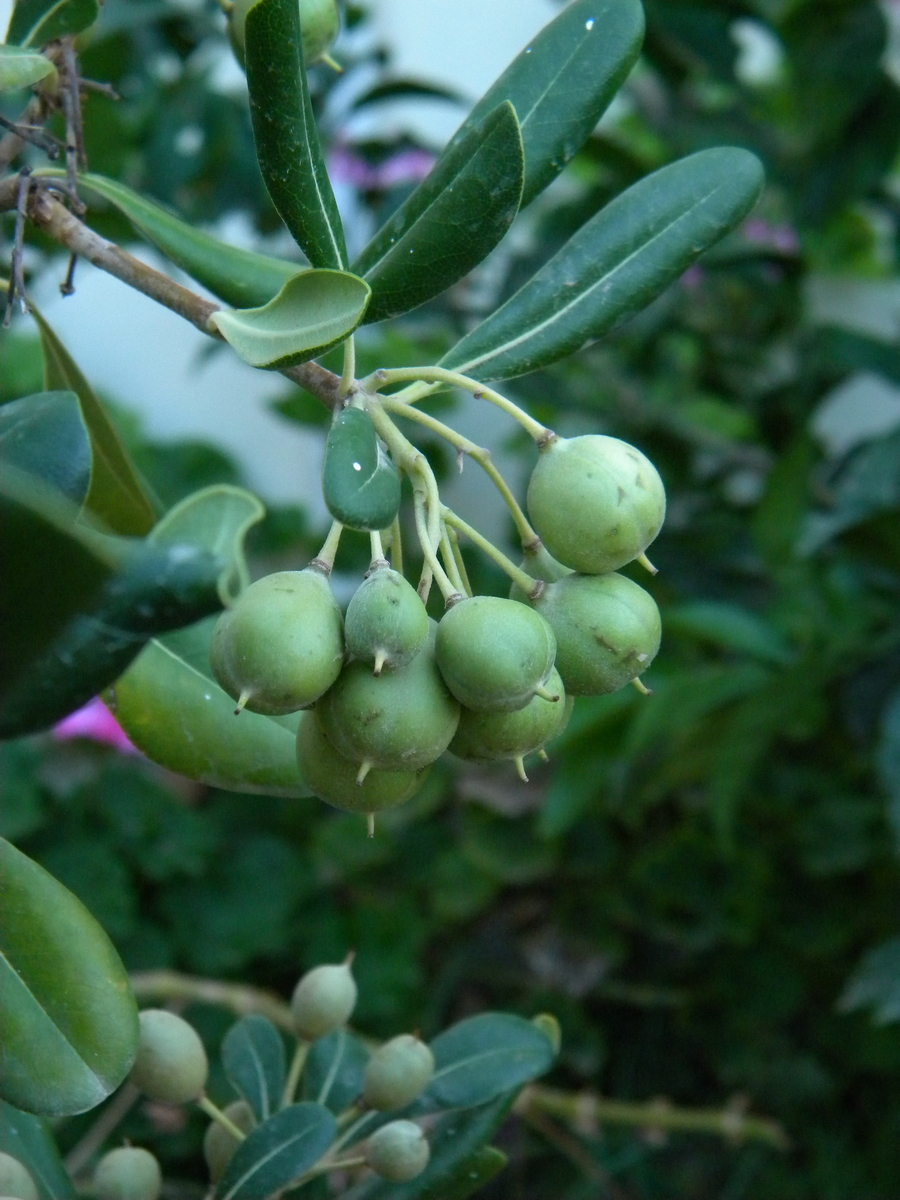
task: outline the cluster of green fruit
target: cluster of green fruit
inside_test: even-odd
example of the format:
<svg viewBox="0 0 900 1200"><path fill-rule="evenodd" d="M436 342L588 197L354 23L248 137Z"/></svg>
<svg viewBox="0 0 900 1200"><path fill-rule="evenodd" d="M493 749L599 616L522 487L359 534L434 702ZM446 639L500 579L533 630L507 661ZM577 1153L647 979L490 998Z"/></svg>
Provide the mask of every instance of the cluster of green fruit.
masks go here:
<svg viewBox="0 0 900 1200"><path fill-rule="evenodd" d="M446 750L468 761L513 760L524 778L524 757L542 749L563 730L575 696L607 694L639 680L659 649L661 618L652 596L616 569L636 559L652 570L643 553L663 524L666 498L660 476L644 454L621 440L597 434L566 439L548 433L528 487L527 506L536 536L527 543L521 570L512 566L511 598L467 595L444 587L446 606L439 622L430 619L420 593L378 554L343 617L329 584L335 542L304 570L274 573L252 584L219 619L210 646L214 677L242 709L275 716L304 710L296 737L300 773L313 794L342 809L372 814L407 801L419 788L431 764ZM361 408L339 412L326 454L323 492L337 524L376 531L389 527L400 503L399 476ZM348 475L342 477L340 445L349 446Z"/></svg>

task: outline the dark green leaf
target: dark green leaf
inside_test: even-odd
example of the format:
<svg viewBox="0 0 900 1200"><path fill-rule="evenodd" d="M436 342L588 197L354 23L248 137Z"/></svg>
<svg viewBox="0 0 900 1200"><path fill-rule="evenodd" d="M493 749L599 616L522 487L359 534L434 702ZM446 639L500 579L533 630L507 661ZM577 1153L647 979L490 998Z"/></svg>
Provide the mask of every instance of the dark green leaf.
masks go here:
<svg viewBox="0 0 900 1200"><path fill-rule="evenodd" d="M330 1146L337 1133L335 1118L329 1110L318 1104L303 1102L283 1109L250 1133L237 1149L216 1189L216 1200L263 1200L284 1188L316 1163Z"/></svg>
<svg viewBox="0 0 900 1200"><path fill-rule="evenodd" d="M36 51L13 45L0 45L0 92L11 91L30 86L44 78L55 70L53 64L45 57Z"/></svg>
<svg viewBox="0 0 900 1200"><path fill-rule="evenodd" d="M285 1083L285 1052L282 1037L270 1020L258 1014L252 1014L234 1024L223 1039L221 1054L223 1067L230 1083L250 1106L259 1123L265 1122L279 1107Z"/></svg>
<svg viewBox="0 0 900 1200"><path fill-rule="evenodd" d="M299 7L295 0L259 0L247 13L245 28L245 57L252 123L258 158L265 184L275 206L295 240L314 266L342 269L348 265L343 229L327 171L312 109L303 57Z"/></svg>
<svg viewBox="0 0 900 1200"><path fill-rule="evenodd" d="M327 438L324 458L322 490L326 505L334 518L351 528L361 530L381 530L390 526L399 508L401 496L400 474L380 443L370 416L364 410L350 407L336 412Z"/></svg>
<svg viewBox="0 0 900 1200"><path fill-rule="evenodd" d="M339 1113L355 1102L362 1092L364 1070L370 1056L365 1044L345 1029L341 1029L313 1042L305 1063L303 1078L303 1093L306 1098L326 1106L335 1113Z"/></svg>
<svg viewBox="0 0 900 1200"><path fill-rule="evenodd" d="M91 448L78 397L72 391L47 391L12 401L0 407L0 460L42 479L72 503L80 506L87 496L91 477Z"/></svg>
<svg viewBox="0 0 900 1200"><path fill-rule="evenodd" d="M801 551L811 554L840 534L883 512L890 512L900 507L900 433L895 432L862 446L851 455L830 487L831 509L826 512L815 513L809 518L800 543Z"/></svg>
<svg viewBox="0 0 900 1200"><path fill-rule="evenodd" d="M440 294L480 263L504 236L518 211L524 176L522 141L515 110L507 101L486 115L482 123L467 129L466 136L443 154L431 172L371 241L352 268L372 286L372 300L366 316L367 323L397 316Z"/></svg>
<svg viewBox="0 0 900 1200"><path fill-rule="evenodd" d="M553 1047L547 1036L531 1022L514 1014L502 1013L484 1013L458 1023L437 1036L431 1043L436 1065L434 1076L419 1104L424 1111L442 1108L467 1108L486 1103L544 1073L552 1066L555 1056Z"/></svg>
<svg viewBox="0 0 900 1200"><path fill-rule="evenodd" d="M757 198L763 180L761 164L751 153L734 147L702 151L651 174L621 194L585 224L531 280L444 356L439 365L482 379L500 379L528 373L572 353L654 299L709 247L745 216Z"/></svg>
<svg viewBox="0 0 900 1200"><path fill-rule="evenodd" d="M531 41L478 102L450 144L454 145L500 103L511 100L519 119L525 156L525 179L521 205L525 206L554 179L587 139L638 57L644 32L644 16L639 0L574 0Z"/></svg>
<svg viewBox="0 0 900 1200"><path fill-rule="evenodd" d="M0 1045L0 1093L8 1102L32 1112L54 1115L82 1112L97 1105L121 1083L130 1068L137 1047L137 1009L125 971L107 935L80 902L41 867L0 838Z"/></svg>
<svg viewBox="0 0 900 1200"><path fill-rule="evenodd" d="M16 0L7 30L6 41L13 44L39 47L57 39L79 33L91 26L97 18L99 10L98 0Z"/></svg>
<svg viewBox="0 0 900 1200"><path fill-rule="evenodd" d="M210 319L222 335L245 361L256 367L279 368L307 361L345 340L361 322L372 294L367 283L350 273L328 269L305 271L294 276L268 304L258 308L216 311Z"/></svg>
<svg viewBox="0 0 900 1200"><path fill-rule="evenodd" d="M886 1024L900 1020L900 938L894 938L868 951L857 969L848 981L837 1004L841 1012L850 1012L865 1008L873 1010L873 1019L879 1024Z"/></svg>
<svg viewBox="0 0 900 1200"><path fill-rule="evenodd" d="M790 648L778 630L758 614L736 604L710 600L700 600L667 608L665 618L667 633L679 633L729 649L745 653L768 662L785 663L791 659Z"/></svg>
<svg viewBox="0 0 900 1200"><path fill-rule="evenodd" d="M41 1200L74 1200L75 1192L70 1178L64 1167L52 1136L42 1120L0 1101L0 1150L16 1158L26 1166L37 1186Z"/></svg>

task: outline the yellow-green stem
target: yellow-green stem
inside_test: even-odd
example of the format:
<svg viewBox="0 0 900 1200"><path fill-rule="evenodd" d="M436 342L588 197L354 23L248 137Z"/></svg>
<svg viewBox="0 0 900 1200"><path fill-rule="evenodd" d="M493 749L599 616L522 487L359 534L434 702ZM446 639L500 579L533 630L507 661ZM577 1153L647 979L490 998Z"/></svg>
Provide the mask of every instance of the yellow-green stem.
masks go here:
<svg viewBox="0 0 900 1200"><path fill-rule="evenodd" d="M417 532L426 563L447 604L462 598L462 593L455 586L442 567L433 548L426 513L426 494L417 487L414 491L414 507Z"/></svg>
<svg viewBox="0 0 900 1200"><path fill-rule="evenodd" d="M293 1103L309 1050L310 1043L302 1039L298 1039L282 1095L281 1106L283 1108Z"/></svg>
<svg viewBox="0 0 900 1200"><path fill-rule="evenodd" d="M352 334L343 344L343 369L339 389L339 395L342 399L347 397L356 388L355 373L356 359L354 338Z"/></svg>
<svg viewBox="0 0 900 1200"><path fill-rule="evenodd" d="M444 521L466 535L500 566L503 571L532 599L538 599L546 586L543 581L534 579L517 566L491 542L450 509L443 507L442 514Z"/></svg>
<svg viewBox="0 0 900 1200"><path fill-rule="evenodd" d="M380 532L376 531L370 531L370 536L371 558L373 562L380 560L384 560L385 556Z"/></svg>
<svg viewBox="0 0 900 1200"><path fill-rule="evenodd" d="M204 1093L195 1102L210 1118L218 1123L239 1141L243 1141L247 1135L217 1107Z"/></svg>
<svg viewBox="0 0 900 1200"><path fill-rule="evenodd" d="M394 519L391 529L391 564L394 570L401 574L403 573L403 559L402 536L399 513Z"/></svg>
<svg viewBox="0 0 900 1200"><path fill-rule="evenodd" d="M464 559L462 554L457 531L445 524L445 528L449 538L457 568L463 582L465 590L470 597L474 594L472 586L469 579Z"/></svg>
<svg viewBox="0 0 900 1200"><path fill-rule="evenodd" d="M343 530L343 526L339 521L334 521L324 544L319 552L309 565L330 576L333 567L338 547Z"/></svg>
<svg viewBox="0 0 900 1200"><path fill-rule="evenodd" d="M466 587L458 570L457 564L449 538L445 523L441 522L441 530L440 553L448 576L453 584L456 591L461 594L472 595Z"/></svg>

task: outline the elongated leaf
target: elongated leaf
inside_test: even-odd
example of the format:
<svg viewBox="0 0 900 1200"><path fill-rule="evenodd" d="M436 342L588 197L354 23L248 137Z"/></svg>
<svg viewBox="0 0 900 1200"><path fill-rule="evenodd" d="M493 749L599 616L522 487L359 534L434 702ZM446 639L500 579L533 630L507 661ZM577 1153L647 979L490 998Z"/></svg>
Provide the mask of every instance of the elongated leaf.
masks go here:
<svg viewBox="0 0 900 1200"><path fill-rule="evenodd" d="M216 1200L262 1200L285 1187L316 1163L327 1150L337 1133L335 1118L329 1110L321 1105L303 1102L283 1109L250 1133L237 1149L216 1189Z"/></svg>
<svg viewBox="0 0 900 1200"><path fill-rule="evenodd" d="M280 1033L268 1019L256 1013L242 1019L232 1026L223 1040L221 1054L223 1067L230 1083L249 1104L258 1122L263 1123L278 1109L285 1083L286 1070L284 1044Z"/></svg>
<svg viewBox="0 0 900 1200"><path fill-rule="evenodd" d="M243 359L253 367L280 368L309 360L345 340L361 322L371 294L367 284L356 276L346 272L330 270L310 270L294 276L268 304L260 308L236 310L219 310L209 319Z"/></svg>
<svg viewBox="0 0 900 1200"><path fill-rule="evenodd" d="M751 210L763 182L762 167L753 154L738 148L719 148L700 152L657 171L626 190L585 224L529 282L446 354L439 364L484 380L508 378L539 369L575 351L654 299L709 247L731 229Z"/></svg>
<svg viewBox="0 0 900 1200"><path fill-rule="evenodd" d="M364 1043L343 1028L313 1042L305 1063L303 1078L303 1091L305 1098L326 1106L335 1113L339 1113L356 1101L362 1092L364 1071L370 1055Z"/></svg>
<svg viewBox="0 0 900 1200"><path fill-rule="evenodd" d="M53 64L37 51L14 45L0 45L0 92L10 91L30 86L44 78L55 70Z"/></svg>
<svg viewBox="0 0 900 1200"><path fill-rule="evenodd" d="M0 1096L24 1110L47 1115L78 1113L94 1107L121 1083L133 1063L138 1033L137 1007L125 971L108 937L80 901L41 867L4 840L0 841Z"/></svg>
<svg viewBox="0 0 900 1200"><path fill-rule="evenodd" d="M871 1009L874 1021L878 1024L886 1024L900 1020L900 938L894 938L868 951L846 985L838 1003L839 1011L850 1012L865 1008Z"/></svg>
<svg viewBox="0 0 900 1200"><path fill-rule="evenodd" d="M32 1114L24 1112L0 1100L0 1150L16 1158L26 1166L38 1189L40 1200L74 1200L75 1192L70 1178L64 1167L54 1140L43 1121Z"/></svg>
<svg viewBox="0 0 900 1200"><path fill-rule="evenodd" d="M769 662L785 663L791 659L791 650L778 630L758 614L736 604L710 600L691 602L666 609L666 632L677 632L730 649L742 652Z"/></svg>
<svg viewBox="0 0 900 1200"><path fill-rule="evenodd" d="M546 1072L554 1062L555 1054L551 1040L533 1023L512 1013L484 1013L458 1023L437 1036L431 1043L436 1065L434 1077L419 1103L423 1111L438 1108L466 1108L484 1104Z"/></svg>
<svg viewBox="0 0 900 1200"><path fill-rule="evenodd" d="M276 295L284 285L302 269L296 264L231 246L189 224L157 203L144 197L117 181L93 174L79 175L79 194L88 201L93 194L112 204L129 219L135 228L180 268L224 302L237 309L264 305ZM41 170L37 174L64 178L64 171Z"/></svg>
<svg viewBox="0 0 900 1200"><path fill-rule="evenodd" d="M521 124L525 161L525 179L521 203L523 207L551 182L587 139L638 57L644 32L643 10L638 0L574 0L530 42L478 102L450 143L454 146L498 104L511 100Z"/></svg>
<svg viewBox="0 0 900 1200"><path fill-rule="evenodd" d="M258 160L269 195L288 229L314 266L341 269L348 264L343 230L315 123L305 71L299 10L296 0L259 0L247 13L245 28L245 62L250 98L250 110Z"/></svg>
<svg viewBox="0 0 900 1200"><path fill-rule="evenodd" d="M94 23L98 16L99 6L98 0L16 0L7 30L6 41L18 45L39 47L59 38L80 33Z"/></svg>
<svg viewBox="0 0 900 1200"><path fill-rule="evenodd" d="M367 323L399 315L440 294L479 264L502 239L518 211L524 177L524 158L518 120L513 106L507 101L485 116L483 122L468 129L465 137L443 154L431 172L369 244L352 268L372 286L373 296L366 315Z"/></svg>
<svg viewBox="0 0 900 1200"><path fill-rule="evenodd" d="M115 532L126 535L140 535L148 532L155 523L156 513L141 480L104 408L66 349L35 306L30 304L30 310L39 328L44 359L44 385L47 390L68 389L78 395L84 422L90 437L92 460L90 488L84 502L85 509L96 516Z"/></svg>
<svg viewBox="0 0 900 1200"><path fill-rule="evenodd" d="M47 391L12 401L0 407L0 460L42 479L78 507L85 501L90 485L92 461L90 439L83 419L79 398L72 391Z"/></svg>

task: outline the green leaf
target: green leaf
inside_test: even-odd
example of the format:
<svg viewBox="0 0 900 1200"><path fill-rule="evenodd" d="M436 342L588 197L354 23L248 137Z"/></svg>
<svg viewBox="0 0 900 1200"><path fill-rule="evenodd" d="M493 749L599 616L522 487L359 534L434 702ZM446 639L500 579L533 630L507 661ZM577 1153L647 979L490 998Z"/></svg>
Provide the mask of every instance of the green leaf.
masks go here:
<svg viewBox="0 0 900 1200"><path fill-rule="evenodd" d="M626 190L586 223L532 279L445 355L439 365L485 380L507 378L534 371L574 352L653 300L708 248L748 214L763 183L762 167L756 157L743 149L726 147L702 151L653 173Z"/></svg>
<svg viewBox="0 0 900 1200"><path fill-rule="evenodd" d="M16 1158L25 1165L37 1186L40 1200L74 1200L75 1194L71 1179L66 1171L53 1138L43 1121L32 1114L24 1112L0 1100L0 1150Z"/></svg>
<svg viewBox="0 0 900 1200"><path fill-rule="evenodd" d="M336 1120L329 1110L318 1104L302 1102L283 1109L250 1133L237 1149L216 1189L215 1200L263 1200L284 1188L319 1160L331 1144L337 1133Z"/></svg>
<svg viewBox="0 0 900 1200"><path fill-rule="evenodd" d="M858 967L847 983L838 1002L839 1011L850 1012L865 1008L873 1009L873 1020L878 1024L886 1024L900 1020L900 938L894 938L868 951Z"/></svg>
<svg viewBox="0 0 900 1200"><path fill-rule="evenodd" d="M444 152L428 176L376 235L352 267L371 285L373 295L365 321L378 321L402 314L440 294L479 264L502 239L518 211L524 176L524 163L521 134L514 107L508 101L487 114L482 123L467 129L466 136Z"/></svg>
<svg viewBox="0 0 900 1200"><path fill-rule="evenodd" d="M0 461L39 477L74 504L80 506L87 496L90 484L92 461L90 441L78 398L72 391L47 391L9 402L0 408Z"/></svg>
<svg viewBox="0 0 900 1200"><path fill-rule="evenodd" d="M359 324L366 310L371 293L369 286L355 275L335 270L309 270L294 276L268 304L258 308L216 311L209 320L244 360L254 367L279 368L307 361L345 340Z"/></svg>
<svg viewBox="0 0 900 1200"><path fill-rule="evenodd" d="M96 21L99 11L99 0L16 0L6 34L7 43L28 46L42 46L53 40L79 33L87 29Z"/></svg>
<svg viewBox="0 0 900 1200"><path fill-rule="evenodd" d="M156 520L156 513L141 480L105 410L76 364L41 314L32 304L29 309L39 328L44 359L44 385L47 390L69 389L78 396L84 423L90 437L92 463L90 487L84 503L85 509L98 517L114 532L126 535L139 535L149 532Z"/></svg>
<svg viewBox="0 0 900 1200"><path fill-rule="evenodd" d="M643 11L639 0L574 0L532 40L477 103L449 145L453 146L501 102L511 100L520 121L525 160L525 179L521 204L523 208L553 180L587 139L637 59L644 33Z"/></svg>
<svg viewBox="0 0 900 1200"><path fill-rule="evenodd" d="M209 644L215 621L212 617L189 628L151 641L104 696L131 741L155 762L179 774L227 790L291 797L308 795L297 768L295 743L298 717L269 717L245 711L236 718L234 701L214 682L209 665Z"/></svg>
<svg viewBox="0 0 900 1200"><path fill-rule="evenodd" d="M250 1106L258 1122L265 1122L279 1107L285 1083L286 1070L284 1045L281 1035L270 1020L258 1014L251 1014L234 1024L224 1038L221 1051L222 1064L229 1082Z"/></svg>
<svg viewBox="0 0 900 1200"><path fill-rule="evenodd" d="M737 604L710 600L700 600L667 608L665 619L667 633L677 633L729 649L748 654L767 662L786 663L792 658L790 647L777 629L757 614Z"/></svg>
<svg viewBox="0 0 900 1200"><path fill-rule="evenodd" d="M137 1009L125 970L106 934L79 900L43 869L4 840L0 838L0 1046L0 1094L9 1104L47 1116L78 1113L96 1106L120 1084L133 1063L138 1033Z"/></svg>
<svg viewBox="0 0 900 1200"><path fill-rule="evenodd" d="M553 1064L555 1053L550 1039L533 1023L512 1013L484 1013L460 1022L437 1036L431 1043L436 1065L434 1077L418 1104L423 1111L444 1108L467 1108L484 1104L546 1072Z"/></svg>
<svg viewBox="0 0 900 1200"><path fill-rule="evenodd" d="M208 234L195 228L157 203L142 196L117 181L93 174L79 175L79 192L83 199L98 196L112 204L127 217L138 231L190 276L230 306L241 308L264 305L276 295L284 285L302 269L296 264L231 246ZM47 169L34 174L52 177L65 177L64 171Z"/></svg>
<svg viewBox="0 0 900 1200"><path fill-rule="evenodd" d="M12 91L30 86L44 78L55 70L53 63L36 51L14 45L0 45L0 92Z"/></svg>
<svg viewBox="0 0 900 1200"><path fill-rule="evenodd" d="M258 160L269 195L288 229L314 266L342 269L348 264L342 224L326 167L311 104L303 56L299 8L295 0L259 0L247 13L245 28L245 56L251 116Z"/></svg>
<svg viewBox="0 0 900 1200"><path fill-rule="evenodd" d="M364 1071L370 1055L364 1043L343 1028L313 1042L308 1052L303 1075L303 1093L305 1098L327 1106L333 1113L340 1113L356 1101L362 1092Z"/></svg>

